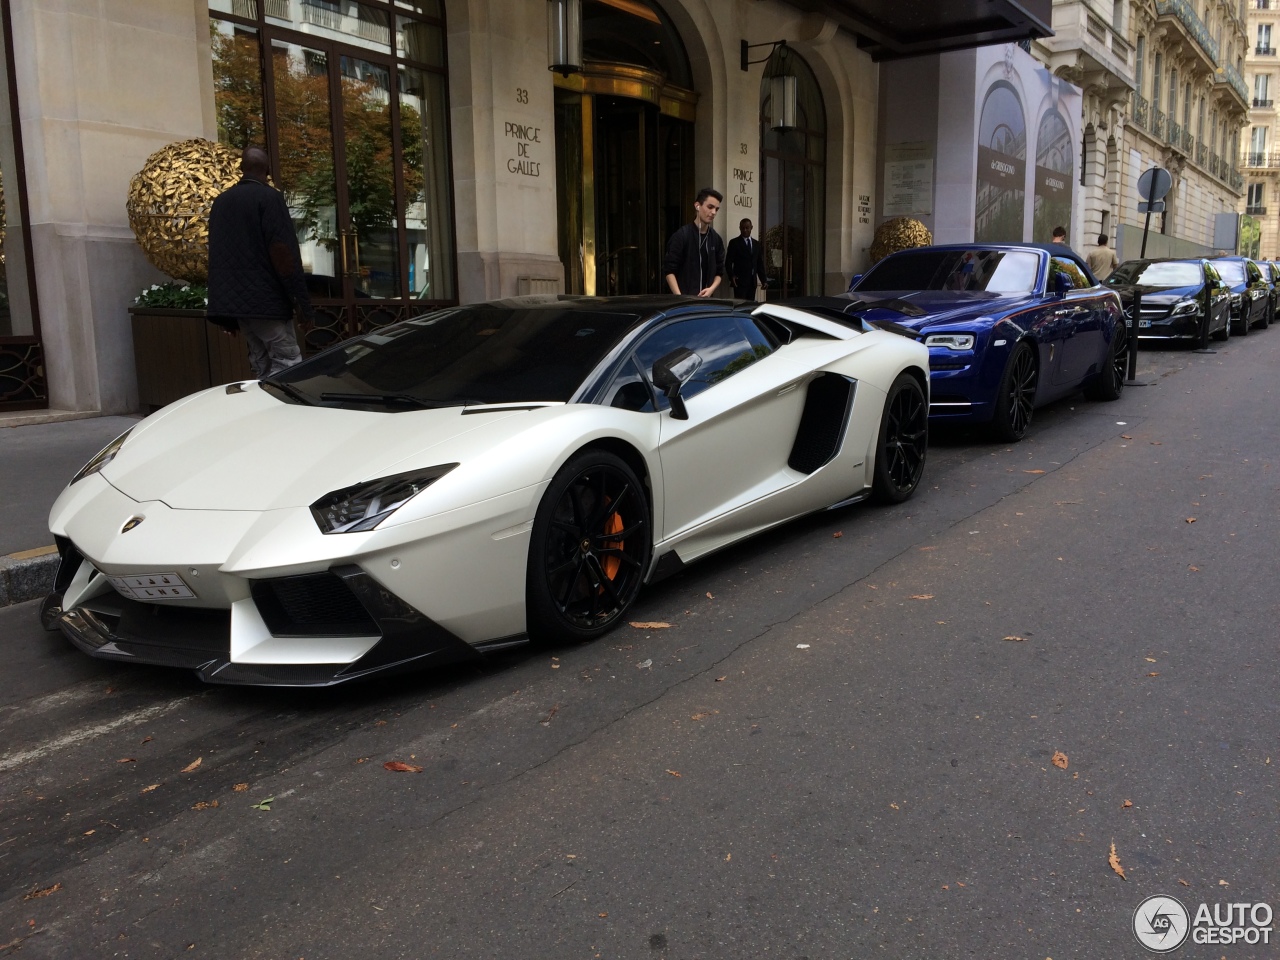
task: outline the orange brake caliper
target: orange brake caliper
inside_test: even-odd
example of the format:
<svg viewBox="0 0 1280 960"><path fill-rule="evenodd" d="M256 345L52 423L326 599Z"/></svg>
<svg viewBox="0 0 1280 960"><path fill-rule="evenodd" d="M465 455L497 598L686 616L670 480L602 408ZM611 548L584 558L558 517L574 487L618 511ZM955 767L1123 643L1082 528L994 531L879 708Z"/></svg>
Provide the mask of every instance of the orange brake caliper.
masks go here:
<svg viewBox="0 0 1280 960"><path fill-rule="evenodd" d="M606 576L611 580L615 579L621 565L621 559L615 555L602 557L601 566ZM621 532L624 528L624 523L619 512L614 512L606 524L605 534L615 534ZM607 549L621 550L624 546L624 541L606 541L603 546Z"/></svg>

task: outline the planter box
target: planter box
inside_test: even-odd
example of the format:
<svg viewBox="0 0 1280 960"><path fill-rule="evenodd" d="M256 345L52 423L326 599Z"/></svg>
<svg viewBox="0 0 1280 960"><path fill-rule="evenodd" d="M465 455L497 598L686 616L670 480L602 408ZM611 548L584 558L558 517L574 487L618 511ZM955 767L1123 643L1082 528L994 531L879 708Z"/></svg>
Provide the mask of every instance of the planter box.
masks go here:
<svg viewBox="0 0 1280 960"><path fill-rule="evenodd" d="M152 412L186 395L212 386L256 378L249 366L246 346L240 336L228 336L222 328L206 321L204 310L169 309L136 306L130 308L140 407L144 412Z"/></svg>

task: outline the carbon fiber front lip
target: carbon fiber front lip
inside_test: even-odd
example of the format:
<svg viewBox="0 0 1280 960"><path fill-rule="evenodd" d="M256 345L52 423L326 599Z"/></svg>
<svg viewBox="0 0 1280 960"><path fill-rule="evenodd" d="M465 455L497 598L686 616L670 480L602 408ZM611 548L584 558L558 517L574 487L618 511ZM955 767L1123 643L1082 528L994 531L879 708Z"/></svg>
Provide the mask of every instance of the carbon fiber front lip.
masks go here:
<svg viewBox="0 0 1280 960"><path fill-rule="evenodd" d="M116 596L99 598L60 614L57 626L79 650L98 659L191 669L207 683L293 687L326 687L358 679L480 658L482 652L428 619L355 566L333 567L333 572L343 578L376 620L383 638L354 663L276 664L235 663L230 660L230 611L198 611L132 601ZM524 638L508 638L500 646L508 646Z"/></svg>

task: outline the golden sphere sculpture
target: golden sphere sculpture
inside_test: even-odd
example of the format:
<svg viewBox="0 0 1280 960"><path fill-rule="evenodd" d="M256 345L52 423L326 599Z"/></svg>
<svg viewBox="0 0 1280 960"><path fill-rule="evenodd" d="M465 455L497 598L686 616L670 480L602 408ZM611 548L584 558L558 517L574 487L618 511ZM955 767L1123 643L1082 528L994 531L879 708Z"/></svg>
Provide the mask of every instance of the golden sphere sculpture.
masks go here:
<svg viewBox="0 0 1280 960"><path fill-rule="evenodd" d="M910 217L898 217L886 221L877 228L873 243L870 249L870 259L873 264L887 256L898 251L932 244L933 240L931 233L921 221Z"/></svg>
<svg viewBox="0 0 1280 960"><path fill-rule="evenodd" d="M131 181L126 205L130 225L140 246L152 264L169 276L192 283L205 283L208 272L208 217L214 198L241 179L239 156L222 144L198 138L172 143L153 153Z"/></svg>

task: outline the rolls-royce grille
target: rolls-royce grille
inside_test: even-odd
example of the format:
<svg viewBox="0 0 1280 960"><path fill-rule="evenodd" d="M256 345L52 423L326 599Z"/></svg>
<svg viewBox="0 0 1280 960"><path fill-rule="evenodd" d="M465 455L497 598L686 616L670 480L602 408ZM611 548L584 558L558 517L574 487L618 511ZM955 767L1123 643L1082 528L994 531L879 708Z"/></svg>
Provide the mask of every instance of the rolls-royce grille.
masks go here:
<svg viewBox="0 0 1280 960"><path fill-rule="evenodd" d="M310 575L254 581L252 585L253 598L268 628L277 636L378 636L381 632L377 624L343 580L331 572Z"/></svg>

